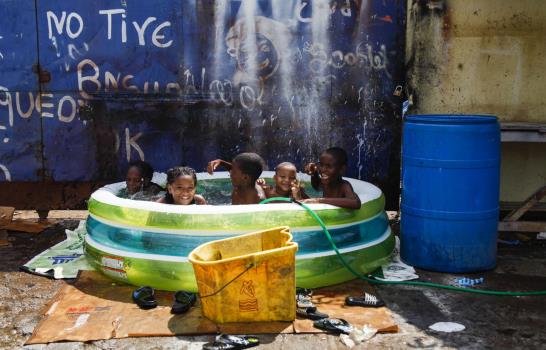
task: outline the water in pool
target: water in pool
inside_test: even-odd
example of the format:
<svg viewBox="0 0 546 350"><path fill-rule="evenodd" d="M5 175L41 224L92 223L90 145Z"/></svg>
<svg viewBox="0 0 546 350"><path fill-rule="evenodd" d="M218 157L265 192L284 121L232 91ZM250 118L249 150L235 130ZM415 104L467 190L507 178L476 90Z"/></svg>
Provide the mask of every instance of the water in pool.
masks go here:
<svg viewBox="0 0 546 350"><path fill-rule="evenodd" d="M232 187L230 179L215 179L213 180L202 180L198 182L196 193L202 195L206 199L209 204L216 205L231 205L231 197ZM302 182L306 193L311 197L321 197L321 192L314 189L309 182ZM266 179L266 182L274 187L274 183L273 179Z"/></svg>

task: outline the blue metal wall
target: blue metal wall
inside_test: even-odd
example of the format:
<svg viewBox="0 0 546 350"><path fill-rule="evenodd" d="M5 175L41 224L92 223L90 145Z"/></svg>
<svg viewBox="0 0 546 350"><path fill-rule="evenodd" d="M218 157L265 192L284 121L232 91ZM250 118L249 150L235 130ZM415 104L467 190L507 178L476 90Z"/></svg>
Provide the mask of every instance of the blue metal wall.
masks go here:
<svg viewBox="0 0 546 350"><path fill-rule="evenodd" d="M208 160L219 157L229 159L241 151L256 151L266 159L271 168L280 161L293 160L299 165L312 160L326 147L340 144L350 153L349 175L377 183L389 194L398 192L400 114L403 73L405 1L304 1L221 0L77 1L43 0L36 2L32 0L0 0L0 12L4 15L0 27L0 180L23 181L108 181L123 178L128 161L143 158L161 171L178 164L187 164L203 171Z"/></svg>

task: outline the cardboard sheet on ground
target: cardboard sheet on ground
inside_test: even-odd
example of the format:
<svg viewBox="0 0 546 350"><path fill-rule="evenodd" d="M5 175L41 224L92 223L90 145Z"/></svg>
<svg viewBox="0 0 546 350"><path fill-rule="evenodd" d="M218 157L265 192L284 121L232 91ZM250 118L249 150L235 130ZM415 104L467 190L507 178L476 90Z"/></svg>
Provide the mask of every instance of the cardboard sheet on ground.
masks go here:
<svg viewBox="0 0 546 350"><path fill-rule="evenodd" d="M59 341L86 341L117 338L149 336L166 336L192 334L213 334L222 332L233 334L320 333L323 332L312 327L312 321L301 319L291 322L234 323L218 325L202 316L199 304L184 315L170 315L173 293L156 291L156 296L159 306L151 310L140 310L131 300L131 294L135 287L116 283L95 271L82 271L74 285L65 285L50 302L45 309L43 317L26 344L49 343ZM356 281L334 286L315 290L314 300L321 311L328 313L332 317L341 317L359 327L368 324L382 332L395 332L399 329L394 323L388 308L365 308L344 306L344 300L347 295L360 295L364 289L371 291L371 287L364 282Z"/></svg>

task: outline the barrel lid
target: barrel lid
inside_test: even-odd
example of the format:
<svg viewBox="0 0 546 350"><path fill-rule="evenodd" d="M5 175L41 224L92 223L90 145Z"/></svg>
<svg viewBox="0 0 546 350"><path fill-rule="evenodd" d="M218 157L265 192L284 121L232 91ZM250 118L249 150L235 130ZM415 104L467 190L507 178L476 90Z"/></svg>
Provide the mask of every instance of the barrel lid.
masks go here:
<svg viewBox="0 0 546 350"><path fill-rule="evenodd" d="M428 115L409 115L405 116L405 121L438 124L476 124L493 123L497 123L498 119L496 116L488 115L463 115L455 114L451 115L439 114L430 114Z"/></svg>

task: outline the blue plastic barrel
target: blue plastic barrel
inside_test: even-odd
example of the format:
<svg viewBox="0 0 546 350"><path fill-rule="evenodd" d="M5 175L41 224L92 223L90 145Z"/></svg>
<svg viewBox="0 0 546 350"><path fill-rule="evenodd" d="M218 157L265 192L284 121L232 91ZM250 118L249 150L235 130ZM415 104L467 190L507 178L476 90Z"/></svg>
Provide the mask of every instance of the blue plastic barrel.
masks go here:
<svg viewBox="0 0 546 350"><path fill-rule="evenodd" d="M496 247L499 210L500 143L500 126L495 116L462 115L411 115L406 117L403 126L402 159L401 236L401 257L404 262L424 269L445 272L468 272L492 269L496 264Z"/></svg>

